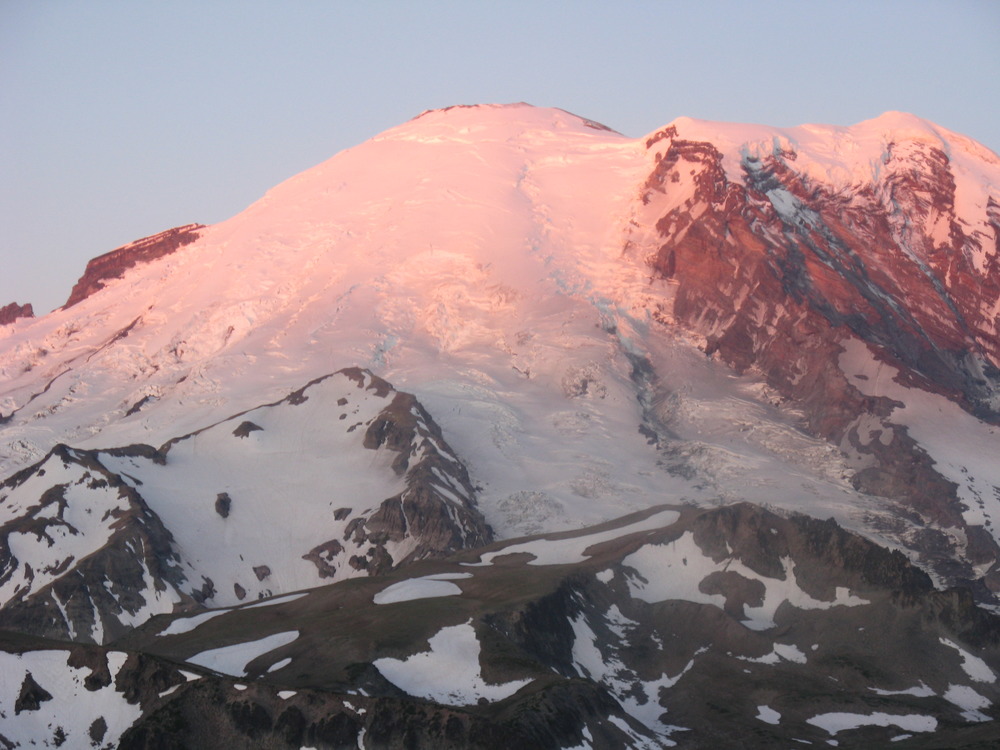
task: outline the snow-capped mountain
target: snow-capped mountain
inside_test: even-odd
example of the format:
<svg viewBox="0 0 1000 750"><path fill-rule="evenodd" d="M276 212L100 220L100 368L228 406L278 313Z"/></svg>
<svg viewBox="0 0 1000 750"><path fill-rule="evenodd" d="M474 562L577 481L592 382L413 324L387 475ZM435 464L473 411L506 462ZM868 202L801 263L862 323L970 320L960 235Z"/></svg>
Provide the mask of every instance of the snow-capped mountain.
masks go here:
<svg viewBox="0 0 1000 750"><path fill-rule="evenodd" d="M835 522L878 546L902 550L940 585L962 584L986 607L1000 590L1000 268L1000 158L977 143L908 114L893 113L850 127L770 128L679 119L645 138L632 139L563 111L508 104L427 112L279 185L245 211L218 226L187 225L133 243L92 261L63 308L40 318L16 304L0 320L0 624L39 636L112 644L155 655L152 645L127 634L152 616L281 595L361 575L397 575L416 561L525 535L576 531L668 503L706 508L738 501ZM772 596L762 574L788 582L815 564L800 550L779 566L725 565L690 587L672 586L678 563L625 565L619 595L642 601L642 585L726 616L726 627L754 631L743 606L779 609L803 600L784 588ZM683 740L648 712L667 692L638 696L612 665L629 662L607 644L608 626L581 619L587 604L562 614L595 637L578 658L547 665L602 686L598 702L630 728L597 732L599 747ZM975 630L976 658L1000 667L991 616L968 601L941 629L954 644ZM832 582L807 591L826 617L864 596ZM377 665L416 652L399 645L357 656L390 681ZM992 700L977 692L974 723L991 718ZM503 668L480 691L526 679ZM720 565L737 545L700 550ZM586 741L576 714L576 730L545 742ZM926 680L935 697L948 691L941 675ZM428 615L460 641L467 633Z"/></svg>

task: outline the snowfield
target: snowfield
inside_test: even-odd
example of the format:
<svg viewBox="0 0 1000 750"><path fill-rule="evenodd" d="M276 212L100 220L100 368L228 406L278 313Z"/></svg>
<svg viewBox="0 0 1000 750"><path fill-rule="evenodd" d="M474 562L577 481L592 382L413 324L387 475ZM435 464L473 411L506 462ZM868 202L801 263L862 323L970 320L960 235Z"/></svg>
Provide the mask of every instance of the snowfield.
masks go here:
<svg viewBox="0 0 1000 750"><path fill-rule="evenodd" d="M708 557L698 546L689 532L667 545L647 545L623 560L623 564L634 569L641 578L629 577L628 584L633 596L651 603L669 600L683 600L715 605L721 609L725 604L725 597L720 594L705 594L699 586L710 574L726 571L737 574L746 579L763 583L765 590L762 604L758 607L746 606L743 625L754 630L765 630L775 626L774 615L780 605L787 603L800 609L826 609L836 606L857 606L869 603L841 587L837 587L835 600L828 602L814 599L798 586L790 560L784 560L784 579L763 576L737 560L728 559L717 562Z"/></svg>
<svg viewBox="0 0 1000 750"><path fill-rule="evenodd" d="M240 215L202 231L198 240L171 255L137 267L72 308L6 329L0 354L0 412L13 418L0 434L0 468L6 474L39 458L57 441L88 448L161 443L284 396L307 381L347 366L365 367L415 395L436 419L481 488L478 501L487 521L501 537L581 528L667 501L718 502L741 499L833 517L850 529L869 529L864 517L886 511L851 489L848 467L834 448L799 431L796 416L769 405L754 376L737 377L697 350L698 341L653 320L655 310L669 316L674 289L668 280L651 284L643 246L652 230L635 202L656 155L643 141L593 127L569 113L524 105L428 112L275 187ZM788 140L799 144L799 160L814 159L819 174L837 175L836 159L859 179L871 168L870 155L825 151L823 133L809 126L775 136L770 129L747 131L757 151ZM260 458L252 476L226 476L221 484L250 490L275 471L275 462L305 449L318 425L283 445L258 432L231 448ZM183 545L199 546L224 530L217 517L184 524L191 506L176 506L174 519ZM682 118L675 123L682 135L731 139L739 131ZM198 446L208 435L177 447L194 483L210 468L198 463ZM876 144L887 123L873 120L838 134ZM250 496L236 502L231 529L270 506ZM648 431L675 435L679 451L666 461ZM288 561L287 581L298 580L305 561ZM345 483L365 466L344 466L334 473ZM207 558L207 569L232 569L234 560ZM260 558L273 558L267 551L277 540L260 538ZM265 589L243 574L237 580L248 591ZM165 492L152 477L149 492ZM646 366L655 376L635 380ZM317 520L304 513L303 529Z"/></svg>
<svg viewBox="0 0 1000 750"><path fill-rule="evenodd" d="M444 628L429 640L430 650L403 659L381 658L372 663L390 682L409 694L447 705L462 706L473 705L481 698L494 702L507 698L529 683L532 679L516 680L500 684L486 683L482 678L479 663L480 644L471 623Z"/></svg>

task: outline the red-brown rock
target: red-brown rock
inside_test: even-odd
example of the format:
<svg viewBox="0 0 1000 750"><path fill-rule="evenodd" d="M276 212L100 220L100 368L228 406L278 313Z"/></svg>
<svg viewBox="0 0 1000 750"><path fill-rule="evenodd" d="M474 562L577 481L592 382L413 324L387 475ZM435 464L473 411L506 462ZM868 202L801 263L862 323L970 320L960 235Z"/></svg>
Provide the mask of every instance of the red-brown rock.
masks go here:
<svg viewBox="0 0 1000 750"><path fill-rule="evenodd" d="M7 325L15 321L20 318L30 318L35 316L31 304L20 305L15 302L0 308L0 325Z"/></svg>
<svg viewBox="0 0 1000 750"><path fill-rule="evenodd" d="M142 263L146 263L174 252L178 249L195 241L204 225L198 224L190 224L171 229L133 242L92 259L88 263L83 275L74 286L64 308L70 307L85 299L105 286L104 282L109 279L120 278L126 270Z"/></svg>
<svg viewBox="0 0 1000 750"><path fill-rule="evenodd" d="M654 214L659 246L650 261L656 273L677 283L673 313L676 322L705 336L705 350L741 372L753 369L804 413L807 430L867 456L872 463L854 476L857 488L897 500L937 525L964 527L955 485L937 473L927 454L898 425L889 444L862 445L855 433L859 414L888 418L895 406L887 399L866 396L850 383L838 365L843 341L856 336L899 372L899 381L944 395L984 420L1000 423L1000 342L994 317L1000 300L1000 260L982 244L1000 241L1000 205L991 199L986 213L995 237L968 229L955 213L956 184L947 155L940 149L912 141L889 144L877 179L871 185L838 191L795 171L795 153L779 150L763 159L744 155L742 181L727 175L722 154L712 143L684 140L670 127L649 140L663 151L645 183L644 204ZM689 191L679 203L677 190Z"/></svg>

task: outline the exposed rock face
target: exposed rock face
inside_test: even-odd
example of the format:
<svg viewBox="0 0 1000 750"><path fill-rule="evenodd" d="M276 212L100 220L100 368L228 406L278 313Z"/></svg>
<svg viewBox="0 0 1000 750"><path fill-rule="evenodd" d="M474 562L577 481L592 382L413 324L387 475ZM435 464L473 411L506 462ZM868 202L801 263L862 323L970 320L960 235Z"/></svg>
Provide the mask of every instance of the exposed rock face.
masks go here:
<svg viewBox="0 0 1000 750"><path fill-rule="evenodd" d="M29 318L34 317L34 312L30 303L22 305L14 302L0 308L0 325L6 325L11 323L20 318Z"/></svg>
<svg viewBox="0 0 1000 750"><path fill-rule="evenodd" d="M832 738L844 746L884 746L908 728L919 736L916 746L987 746L996 740L1000 630L998 618L975 605L967 589L939 590L901 555L845 531L831 521L780 517L747 503L710 510L676 507L647 512L617 526L506 542L366 580L345 581L298 596L206 614L162 617L124 635L111 650L0 632L0 665L13 683L0 702L13 736L82 744L97 737L122 748L253 746L281 748L366 746L427 748L564 747L775 747L799 740L819 745ZM461 593L378 604L378 594L432 578L461 584ZM501 698L469 695L469 672L480 675L480 687L511 685ZM473 646L455 647L440 634L465 629ZM255 647L277 633L294 636L283 647ZM205 654L238 653L215 663L218 672L203 667ZM431 655L434 641L444 646L447 671ZM73 703L72 690L83 684L89 699ZM389 666L409 664L413 681Z"/></svg>
<svg viewBox="0 0 1000 750"><path fill-rule="evenodd" d="M965 526L955 484L938 474L926 453L898 426L887 421L895 405L889 399L866 396L850 383L838 363L848 337L863 340L881 360L898 369L903 383L943 394L983 420L1000 422L1000 339L995 312L1000 304L1000 255L993 251L1000 237L997 202L990 198L983 227L972 226L956 212L956 181L944 150L917 139L890 142L872 183L837 189L798 170L793 144L775 145L768 155L742 154L740 181L725 170L723 153L711 142L684 140L672 126L646 141L658 159L644 186L644 202L654 220L658 246L649 261L655 272L677 284L672 314L676 321L704 336L706 354L715 355L741 372L753 369L803 411L809 431L839 444L849 454L863 456L853 482L862 491L899 500L931 524L961 528ZM881 424L886 440L872 440L860 425ZM996 561L1000 550L990 542L985 557ZM950 553L936 561L946 565Z"/></svg>
<svg viewBox="0 0 1000 750"><path fill-rule="evenodd" d="M340 748L357 747L361 742L370 747L433 748L443 750L487 749L521 746L549 750L564 748L581 739L580 726L593 725L594 747L627 747L630 736L609 722L600 723L611 713L627 726L621 712L603 690L583 682L562 683L517 702L501 716L486 711L443 707L399 696L373 698L308 691L283 700L273 686L257 685L241 692L219 679L204 679L186 689L123 735L119 748L133 750L157 748L206 748L247 745L280 748L321 747Z"/></svg>
<svg viewBox="0 0 1000 750"><path fill-rule="evenodd" d="M43 702L52 700L52 695L43 688L39 686L30 672L25 675L14 709L15 715L19 714L23 711L37 711Z"/></svg>
<svg viewBox="0 0 1000 750"><path fill-rule="evenodd" d="M665 723L690 728L690 733L669 735L681 747L772 747L793 736L819 744L829 737L810 728L810 718L833 711L868 716L874 711L923 713L930 704L893 705L910 685L923 684L916 674L931 674L950 661L956 641L994 661L1000 654L1000 622L976 606L965 589L938 590L898 552L890 552L843 530L836 524L803 517L783 519L749 505L736 505L684 518L671 530L591 549L597 571L599 559L610 566L593 579L581 571L566 576L553 592L487 617L490 626L547 667L563 675L582 674L601 681L621 701L643 704L642 693L655 685ZM900 733L884 727L853 730L851 742L879 744ZM790 592L798 587L806 597L792 597L776 607L774 584ZM744 681L753 687L723 699L718 688ZM773 613L773 623L754 623L748 617L753 610ZM774 709L773 726L759 718L760 705ZM985 669L975 689L993 690ZM997 729L985 727L973 736L995 737ZM716 572L703 565L702 554L716 561ZM659 572L636 562L664 564ZM736 718L741 712L756 719L747 723ZM660 581L674 579L656 594ZM938 637L938 627L950 634Z"/></svg>
<svg viewBox="0 0 1000 750"><path fill-rule="evenodd" d="M0 525L0 626L49 637L100 643L115 639L152 614L194 604L193 597L182 592L186 579L170 533L136 490L103 466L96 453L58 446L46 459L0 484L0 498L8 508L27 505L26 512ZM45 476L59 475L59 483L53 485Z"/></svg>
<svg viewBox="0 0 1000 750"><path fill-rule="evenodd" d="M190 224L171 229L133 242L92 259L88 263L83 276L75 284L63 308L71 307L102 288L106 280L118 278L128 269L174 252L180 248L195 241L204 225L198 224Z"/></svg>
<svg viewBox="0 0 1000 750"><path fill-rule="evenodd" d="M743 157L744 183L730 181L723 166L723 155L712 143L685 141L669 130L648 145L663 152L646 184L645 202L653 206L682 178L694 185L683 204L665 211L655 223L662 243L651 264L658 273L679 283L674 310L677 320L705 334L708 353L716 353L740 371L756 365L780 391L807 403L811 425L821 434L836 435L849 414L839 413L829 392L841 387L836 372L838 340L851 333L877 348L885 358L924 386L944 393L978 415L996 420L1000 414L994 400L1000 389L1000 340L992 311L1000 298L1000 256L982 251L993 238L965 233L955 214L955 185L944 152L919 143L890 144L878 184L842 194L795 171L795 152L777 148L771 157ZM1000 232L995 206L989 215L995 232Z"/></svg>
<svg viewBox="0 0 1000 750"><path fill-rule="evenodd" d="M385 447L398 453L392 467L398 475L406 475L407 489L388 500L361 525L355 527L351 535L355 540L364 538L400 541L409 536L419 541L404 559L392 561L397 565L431 556L443 556L463 549L479 547L492 541L492 533L479 513L455 512L455 507L445 499L448 495L462 499L464 504L470 504L475 495L466 468L455 456L445 441L438 425L411 394L396 393L391 403L369 425L364 436L364 447L374 450ZM361 567L380 573L388 569L363 563ZM385 382L375 378L379 387L389 387Z"/></svg>

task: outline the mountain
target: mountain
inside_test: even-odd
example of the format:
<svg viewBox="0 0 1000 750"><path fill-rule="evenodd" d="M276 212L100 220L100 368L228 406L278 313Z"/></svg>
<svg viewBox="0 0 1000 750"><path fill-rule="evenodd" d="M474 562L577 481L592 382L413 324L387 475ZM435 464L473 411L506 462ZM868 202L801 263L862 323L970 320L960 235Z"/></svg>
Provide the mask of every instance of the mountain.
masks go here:
<svg viewBox="0 0 1000 750"><path fill-rule="evenodd" d="M279 185L244 212L216 226L185 225L94 258L64 307L38 319L15 317L0 324L0 621L12 676L1 686L0 710L22 717L7 742L55 741L51 707L86 698L74 685L99 684L64 736L140 748L173 731L176 747L267 742L269 746L584 747L771 746L780 741L892 743L894 747L987 746L996 740L997 594L1000 589L1000 434L1000 158L977 143L914 116L894 112L851 127L772 128L681 119L636 140L563 111L508 104L429 111Z"/></svg>

